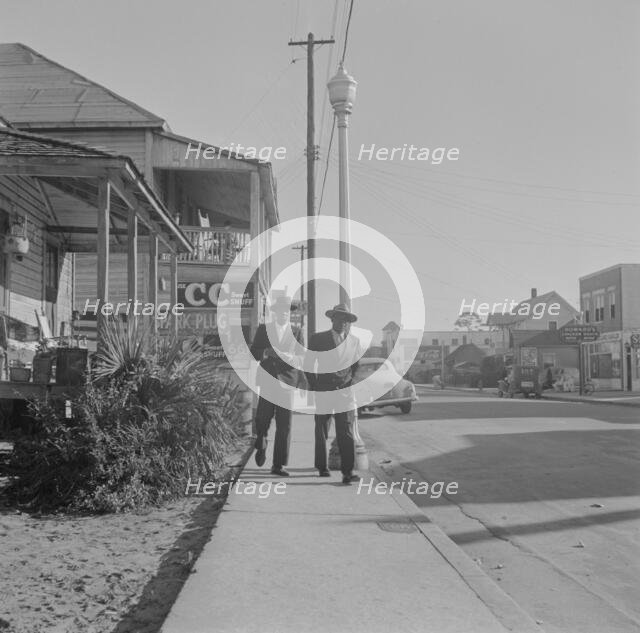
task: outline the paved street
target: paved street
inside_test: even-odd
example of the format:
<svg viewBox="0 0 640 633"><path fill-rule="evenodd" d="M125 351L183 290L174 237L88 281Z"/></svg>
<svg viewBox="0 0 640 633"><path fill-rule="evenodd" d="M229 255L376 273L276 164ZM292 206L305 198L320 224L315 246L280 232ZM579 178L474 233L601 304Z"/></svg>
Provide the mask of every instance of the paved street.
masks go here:
<svg viewBox="0 0 640 633"><path fill-rule="evenodd" d="M629 407L516 399L504 401L486 394L419 390L420 400L408 416L393 408L361 416L360 429L374 462L382 465L391 480L416 479L459 483L459 493L447 499L432 499L424 495L412 499L528 613L548 632L640 631L640 496L640 410Z"/></svg>

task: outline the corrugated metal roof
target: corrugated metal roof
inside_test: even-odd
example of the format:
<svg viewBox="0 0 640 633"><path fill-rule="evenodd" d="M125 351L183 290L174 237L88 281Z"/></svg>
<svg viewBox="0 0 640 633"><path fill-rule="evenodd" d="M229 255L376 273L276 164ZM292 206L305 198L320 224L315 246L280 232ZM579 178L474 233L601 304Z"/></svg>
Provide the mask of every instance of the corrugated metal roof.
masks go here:
<svg viewBox="0 0 640 633"><path fill-rule="evenodd" d="M91 127L166 127L165 120L151 112L47 58L21 43L0 43L0 91L2 98L0 105L0 117L18 127Z"/></svg>

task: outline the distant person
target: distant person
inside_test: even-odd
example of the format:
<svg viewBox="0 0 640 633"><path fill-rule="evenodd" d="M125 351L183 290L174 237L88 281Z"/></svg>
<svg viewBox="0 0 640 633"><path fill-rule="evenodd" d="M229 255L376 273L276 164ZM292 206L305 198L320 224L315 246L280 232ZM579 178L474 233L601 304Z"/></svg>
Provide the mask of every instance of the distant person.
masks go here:
<svg viewBox="0 0 640 633"><path fill-rule="evenodd" d="M349 332L352 323L357 320L357 316L350 311L345 304L340 304L326 312L332 323L331 329L310 336L307 356L314 370L306 374L310 389L315 391L316 404L315 425L315 465L320 477L329 477L327 449L327 441L332 416L335 420L336 435L341 460L342 482L348 484L360 478L353 472L355 461L355 451L354 430L355 412L357 407L355 397L351 389L358 366L358 361L363 351L359 340ZM339 356L349 364L345 369L334 371L314 353L332 350L343 345ZM341 389L347 389L342 394L336 392ZM334 410L347 408L343 411ZM333 412L326 413L327 409Z"/></svg>
<svg viewBox="0 0 640 633"><path fill-rule="evenodd" d="M237 254L240 250L237 237L234 231L232 231L231 223L227 220L224 224L223 244L224 252L223 250L224 263L228 264L232 264Z"/></svg>
<svg viewBox="0 0 640 633"><path fill-rule="evenodd" d="M276 428L271 473L283 477L290 476L284 468L288 462L290 446L292 412L294 392L299 383L300 373L291 363L296 364L294 350L296 341L304 346L303 334L300 327L290 325L290 311L298 309L291 305L291 298L281 297L271 304L270 309L273 319L267 323L258 326L250 351L265 372L280 381L282 393L289 401L289 406L285 407L271 402L260 394L255 416L256 436L255 446L256 450L255 461L260 468L266 461L267 437L271 422L274 417ZM280 356L275 352L276 347L280 351Z"/></svg>

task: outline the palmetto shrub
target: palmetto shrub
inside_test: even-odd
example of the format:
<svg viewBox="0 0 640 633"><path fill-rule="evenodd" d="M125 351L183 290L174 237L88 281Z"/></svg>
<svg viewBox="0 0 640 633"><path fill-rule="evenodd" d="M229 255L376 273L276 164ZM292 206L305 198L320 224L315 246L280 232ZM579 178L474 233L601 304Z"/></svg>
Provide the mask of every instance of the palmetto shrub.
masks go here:
<svg viewBox="0 0 640 633"><path fill-rule="evenodd" d="M72 511L101 512L123 511L161 502L184 494L187 480L201 477L211 479L236 439L239 420L243 409L238 389L222 377L217 361L194 343L168 339L155 340L149 331L136 325L113 322L109 326L94 372L94 379L71 403L71 418L65 417L65 402L52 400L31 403L35 426L34 433L16 440L10 466L17 478L9 491L18 503L27 509L49 511L62 507Z"/></svg>

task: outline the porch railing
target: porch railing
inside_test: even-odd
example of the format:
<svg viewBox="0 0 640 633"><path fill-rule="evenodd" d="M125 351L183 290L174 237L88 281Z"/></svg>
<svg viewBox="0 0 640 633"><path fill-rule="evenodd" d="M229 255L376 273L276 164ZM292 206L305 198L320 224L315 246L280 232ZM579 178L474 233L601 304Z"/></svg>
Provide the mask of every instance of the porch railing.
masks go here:
<svg viewBox="0 0 640 633"><path fill-rule="evenodd" d="M249 251L242 252L244 248L250 241L250 233L242 231L212 228L190 227L181 227L194 248L193 253L180 253L177 261L186 262L230 265L239 253L243 252L238 263L249 264L250 260Z"/></svg>

